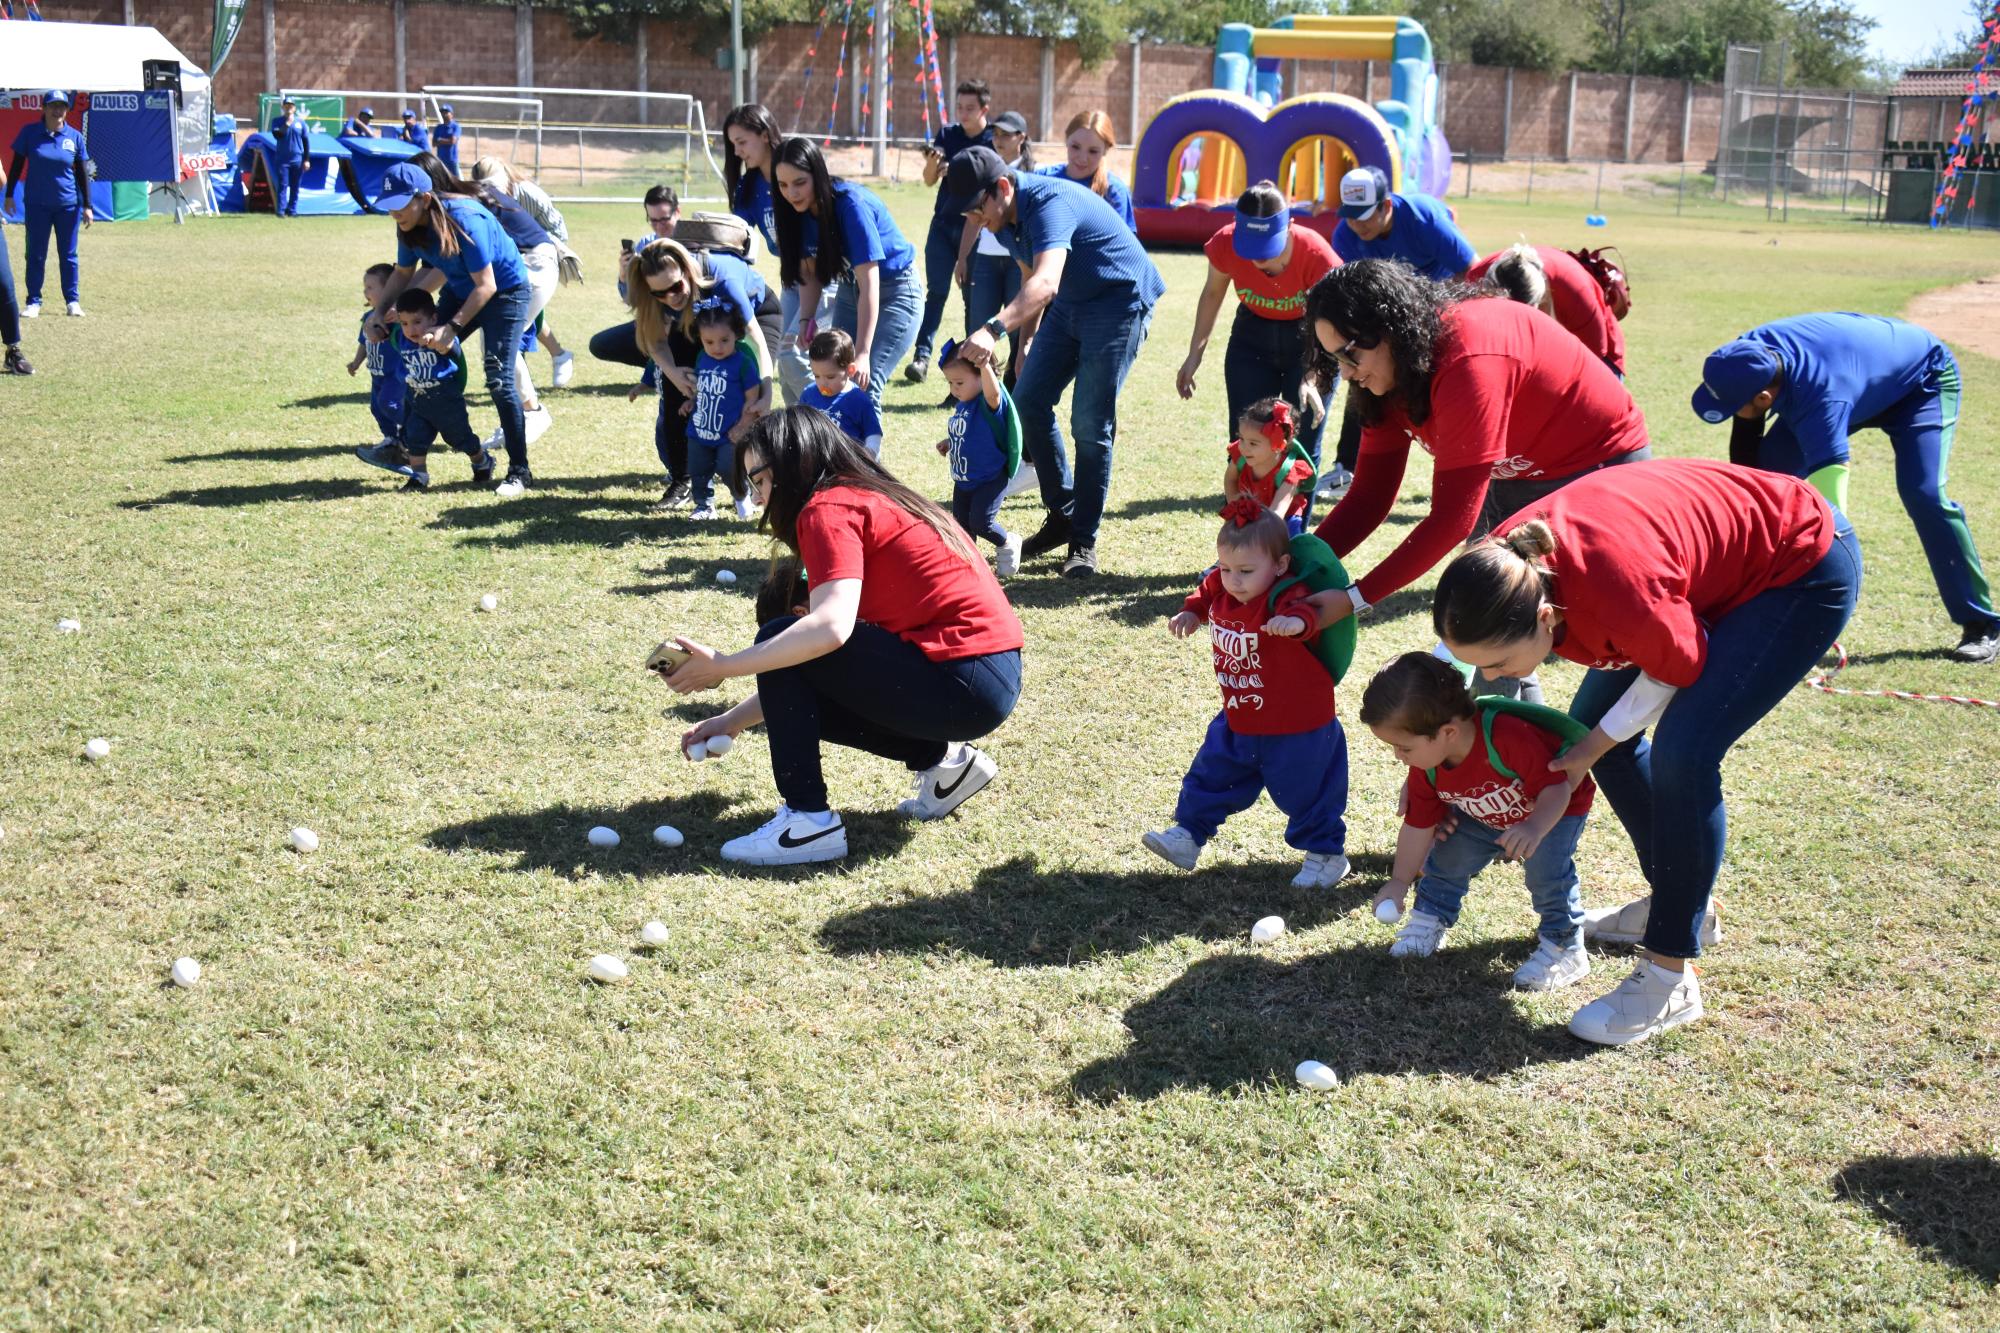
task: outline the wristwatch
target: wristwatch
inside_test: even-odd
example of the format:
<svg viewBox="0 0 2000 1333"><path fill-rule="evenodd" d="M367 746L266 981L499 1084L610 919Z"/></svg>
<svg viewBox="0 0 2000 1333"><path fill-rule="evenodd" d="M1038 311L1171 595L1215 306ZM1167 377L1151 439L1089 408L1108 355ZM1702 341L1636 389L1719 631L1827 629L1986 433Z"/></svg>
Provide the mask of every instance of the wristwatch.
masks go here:
<svg viewBox="0 0 2000 1333"><path fill-rule="evenodd" d="M997 314L983 324L982 328L997 339L1003 337L1008 332L1004 323Z"/></svg>
<svg viewBox="0 0 2000 1333"><path fill-rule="evenodd" d="M447 323L454 334L454 335L462 339L466 331L466 327L460 324L455 317Z"/></svg>

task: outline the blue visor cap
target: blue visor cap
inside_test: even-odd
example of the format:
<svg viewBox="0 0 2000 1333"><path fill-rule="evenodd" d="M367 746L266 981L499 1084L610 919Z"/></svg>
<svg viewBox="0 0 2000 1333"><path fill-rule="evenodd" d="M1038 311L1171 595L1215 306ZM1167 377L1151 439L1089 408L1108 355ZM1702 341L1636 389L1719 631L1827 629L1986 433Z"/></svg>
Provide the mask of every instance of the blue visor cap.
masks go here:
<svg viewBox="0 0 2000 1333"><path fill-rule="evenodd" d="M382 185L373 202L377 210L391 212L404 207L419 194L431 191L433 187L430 177L423 169L406 162L391 167L384 175Z"/></svg>
<svg viewBox="0 0 2000 1333"><path fill-rule="evenodd" d="M1268 217L1247 217L1238 212L1232 236L1232 247L1238 257L1254 263L1269 262L1282 254L1287 243L1291 222L1289 209Z"/></svg>
<svg viewBox="0 0 2000 1333"><path fill-rule="evenodd" d="M1780 370L1778 360L1772 349L1760 343L1739 339L1717 349L1704 363L1701 385L1693 392L1691 404L1694 411L1703 421L1717 425L1733 416L1768 386Z"/></svg>

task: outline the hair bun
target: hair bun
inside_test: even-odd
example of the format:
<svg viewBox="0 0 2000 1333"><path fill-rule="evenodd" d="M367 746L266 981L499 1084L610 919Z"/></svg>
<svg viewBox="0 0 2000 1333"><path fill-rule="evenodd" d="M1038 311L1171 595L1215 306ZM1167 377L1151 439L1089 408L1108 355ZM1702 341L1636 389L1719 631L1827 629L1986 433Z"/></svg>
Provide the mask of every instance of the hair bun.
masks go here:
<svg viewBox="0 0 2000 1333"><path fill-rule="evenodd" d="M1527 520L1509 531L1505 539L1506 546L1522 559L1532 562L1551 555L1556 551L1556 543L1552 529L1544 519L1538 517Z"/></svg>

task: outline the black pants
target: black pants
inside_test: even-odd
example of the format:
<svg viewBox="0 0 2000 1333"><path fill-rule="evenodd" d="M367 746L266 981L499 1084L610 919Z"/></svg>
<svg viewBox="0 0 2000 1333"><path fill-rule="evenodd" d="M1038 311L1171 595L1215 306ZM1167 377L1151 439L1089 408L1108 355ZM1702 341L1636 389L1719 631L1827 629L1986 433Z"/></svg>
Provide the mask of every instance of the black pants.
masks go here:
<svg viewBox="0 0 2000 1333"><path fill-rule="evenodd" d="M655 427L655 450L671 484L688 480L686 420L680 410L689 400L670 379L662 375ZM595 359L642 368L653 366L649 351L639 346L635 323L629 322L593 334L588 348ZM775 357L782 326L779 297L769 291L754 313L767 346ZM698 343L683 332L677 321L668 325L668 344L676 364L692 371L700 350ZM763 367L767 378L776 376L775 366Z"/></svg>
<svg viewBox="0 0 2000 1333"><path fill-rule="evenodd" d="M903 763L914 772L940 764L950 742L974 740L995 730L1012 711L1021 689L1021 653L1017 650L943 662L933 661L900 636L874 625L858 622L847 642L830 654L757 677L775 782L784 805L801 812L818 812L830 809L819 756L822 741L858 749ZM797 621L797 616L782 616L761 626L756 641L767 641Z"/></svg>
<svg viewBox="0 0 2000 1333"><path fill-rule="evenodd" d="M1282 397L1298 412L1305 367L1304 320L1273 320L1255 314L1238 302L1224 358L1224 374L1228 416L1224 438L1234 437L1239 419L1252 404L1266 397ZM1317 464L1325 422L1322 418L1309 429L1300 430L1296 438Z"/></svg>

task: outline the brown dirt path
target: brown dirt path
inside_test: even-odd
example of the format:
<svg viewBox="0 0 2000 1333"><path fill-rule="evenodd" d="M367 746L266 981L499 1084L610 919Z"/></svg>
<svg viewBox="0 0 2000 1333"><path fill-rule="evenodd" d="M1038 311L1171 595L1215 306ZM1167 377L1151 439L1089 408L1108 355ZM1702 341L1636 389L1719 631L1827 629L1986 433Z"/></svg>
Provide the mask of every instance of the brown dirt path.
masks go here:
<svg viewBox="0 0 2000 1333"><path fill-rule="evenodd" d="M2000 274L1961 285L1927 292L1912 300L1902 313L1901 318L1931 331L1944 340L2000 361Z"/></svg>

